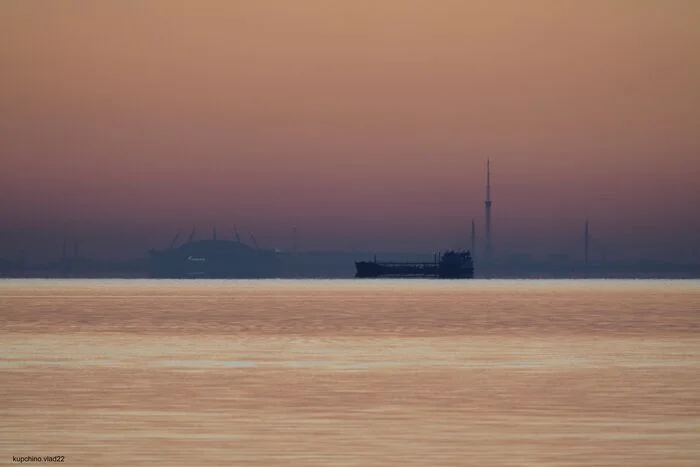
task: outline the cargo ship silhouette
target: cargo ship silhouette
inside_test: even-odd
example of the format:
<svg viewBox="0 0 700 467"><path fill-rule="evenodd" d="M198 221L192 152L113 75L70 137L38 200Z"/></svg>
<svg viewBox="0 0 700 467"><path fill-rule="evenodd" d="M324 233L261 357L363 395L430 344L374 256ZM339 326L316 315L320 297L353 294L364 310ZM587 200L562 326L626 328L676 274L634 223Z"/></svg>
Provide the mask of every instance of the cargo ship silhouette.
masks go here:
<svg viewBox="0 0 700 467"><path fill-rule="evenodd" d="M447 251L441 255L439 259L435 258L434 262L377 262L376 260L369 262L364 261L356 262L356 278L376 278L387 277L400 278L423 277L433 277L449 279L465 279L474 277L473 260L469 251Z"/></svg>

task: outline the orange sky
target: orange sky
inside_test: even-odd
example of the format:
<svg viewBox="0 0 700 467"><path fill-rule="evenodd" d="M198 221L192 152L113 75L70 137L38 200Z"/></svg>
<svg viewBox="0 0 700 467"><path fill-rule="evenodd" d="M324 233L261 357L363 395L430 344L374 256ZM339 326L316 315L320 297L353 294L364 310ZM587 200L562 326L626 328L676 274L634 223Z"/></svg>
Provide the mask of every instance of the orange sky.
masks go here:
<svg viewBox="0 0 700 467"><path fill-rule="evenodd" d="M298 225L309 247L430 249L466 237L472 216L482 229L485 159L493 159L494 242L504 251L554 239L565 245L580 232L584 217L589 216L600 239L636 238L641 247L662 243L700 247L700 155L700 2L692 0L576 1L558 0L466 1L354 0L236 1L130 0L110 2L7 0L0 3L0 211L3 228L64 229L66 225L97 232L119 226L169 237L175 228L240 225L273 243L287 242L292 224Z"/></svg>

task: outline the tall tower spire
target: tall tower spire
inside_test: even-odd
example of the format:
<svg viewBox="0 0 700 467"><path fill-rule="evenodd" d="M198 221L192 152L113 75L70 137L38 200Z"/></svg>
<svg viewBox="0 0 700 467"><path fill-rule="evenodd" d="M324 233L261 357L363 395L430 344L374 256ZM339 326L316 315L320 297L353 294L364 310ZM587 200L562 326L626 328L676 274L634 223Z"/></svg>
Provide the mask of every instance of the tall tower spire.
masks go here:
<svg viewBox="0 0 700 467"><path fill-rule="evenodd" d="M296 224L293 229L293 256L292 260L293 262L292 266L294 278L299 276L299 266L297 250L298 234Z"/></svg>
<svg viewBox="0 0 700 467"><path fill-rule="evenodd" d="M298 235L296 226L294 226L293 229L293 253L296 257L297 251L297 235Z"/></svg>
<svg viewBox="0 0 700 467"><path fill-rule="evenodd" d="M473 258L476 254L476 230L475 223L474 219L472 219L471 224L471 237L470 252Z"/></svg>
<svg viewBox="0 0 700 467"><path fill-rule="evenodd" d="M589 222L587 218L585 222L584 235L584 261L586 265L588 265L589 259Z"/></svg>
<svg viewBox="0 0 700 467"><path fill-rule="evenodd" d="M485 256L487 260L490 260L492 255L491 220L491 209L492 205L491 196L490 173L490 158L487 161L486 195L485 206Z"/></svg>

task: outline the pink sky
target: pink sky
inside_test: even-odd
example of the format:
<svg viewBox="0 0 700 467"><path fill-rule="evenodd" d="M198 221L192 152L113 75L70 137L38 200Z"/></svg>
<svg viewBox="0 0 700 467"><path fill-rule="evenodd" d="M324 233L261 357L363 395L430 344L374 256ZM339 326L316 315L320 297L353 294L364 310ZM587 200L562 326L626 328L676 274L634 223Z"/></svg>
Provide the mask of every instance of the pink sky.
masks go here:
<svg viewBox="0 0 700 467"><path fill-rule="evenodd" d="M165 0L94 2L16 0L0 2L0 214L4 231L90 231L93 236L119 229L144 234L143 249L197 222L203 232L216 223L223 232L235 223L273 244L287 244L295 223L310 248L428 249L465 240L472 216L482 230L485 159L493 159L494 242L503 252L574 242L587 215L598 238L636 243L640 249L672 244L682 254L700 246L700 2L679 0L593 1L542 0L482 1L197 1Z"/></svg>

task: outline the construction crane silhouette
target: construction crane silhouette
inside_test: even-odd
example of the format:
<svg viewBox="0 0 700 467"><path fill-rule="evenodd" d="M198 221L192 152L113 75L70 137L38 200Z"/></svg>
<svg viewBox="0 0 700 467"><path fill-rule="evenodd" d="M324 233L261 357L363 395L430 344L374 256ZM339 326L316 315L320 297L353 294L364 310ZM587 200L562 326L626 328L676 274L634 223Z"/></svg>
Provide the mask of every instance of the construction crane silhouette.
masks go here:
<svg viewBox="0 0 700 467"><path fill-rule="evenodd" d="M170 249L172 249L175 247L177 240L178 240L181 233L181 232L179 229L173 238L170 244Z"/></svg>
<svg viewBox="0 0 700 467"><path fill-rule="evenodd" d="M251 240L256 249L256 250L260 250L260 249L256 240L253 234L253 232L251 232L250 235Z"/></svg>

